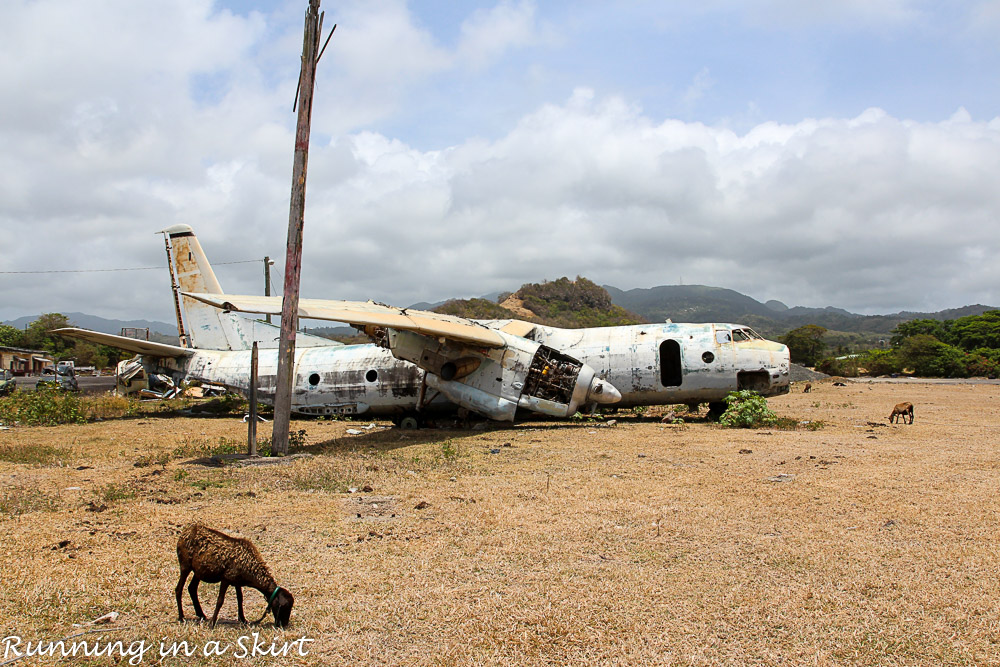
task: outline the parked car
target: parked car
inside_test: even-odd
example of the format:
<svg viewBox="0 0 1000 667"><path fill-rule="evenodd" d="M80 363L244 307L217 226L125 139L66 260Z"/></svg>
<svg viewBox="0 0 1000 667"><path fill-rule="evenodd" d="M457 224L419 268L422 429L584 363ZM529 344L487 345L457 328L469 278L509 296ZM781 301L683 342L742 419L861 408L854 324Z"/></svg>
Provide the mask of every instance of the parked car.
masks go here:
<svg viewBox="0 0 1000 667"><path fill-rule="evenodd" d="M51 387L68 391L78 391L79 387L73 367L68 365L61 365L56 368L55 376L52 379L46 378L39 379L36 384L36 388Z"/></svg>
<svg viewBox="0 0 1000 667"><path fill-rule="evenodd" d="M7 396L17 389L13 373L9 370L4 369L0 371L0 396Z"/></svg>

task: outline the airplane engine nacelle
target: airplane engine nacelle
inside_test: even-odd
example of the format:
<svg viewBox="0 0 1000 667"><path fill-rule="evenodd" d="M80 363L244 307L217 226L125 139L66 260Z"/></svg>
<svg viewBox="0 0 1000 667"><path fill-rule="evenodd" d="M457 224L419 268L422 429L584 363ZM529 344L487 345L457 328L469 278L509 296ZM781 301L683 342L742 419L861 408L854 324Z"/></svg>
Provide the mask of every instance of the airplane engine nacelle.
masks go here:
<svg viewBox="0 0 1000 667"><path fill-rule="evenodd" d="M599 378L593 368L555 350L522 337L499 332L506 344L503 348L472 348L449 341L407 331L389 329L389 348L395 357L412 362L427 372L426 383L455 403L496 420L512 421L518 407L556 417L571 416L582 406L595 403L614 403L622 397L610 383Z"/></svg>

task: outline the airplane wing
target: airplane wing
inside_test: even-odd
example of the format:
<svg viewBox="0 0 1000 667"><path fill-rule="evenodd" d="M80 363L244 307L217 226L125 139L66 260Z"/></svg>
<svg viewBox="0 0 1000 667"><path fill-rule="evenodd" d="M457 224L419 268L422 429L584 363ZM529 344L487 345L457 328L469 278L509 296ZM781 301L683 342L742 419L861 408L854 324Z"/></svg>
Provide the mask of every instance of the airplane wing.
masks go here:
<svg viewBox="0 0 1000 667"><path fill-rule="evenodd" d="M453 403L499 420L512 421L519 407L552 416L567 417L583 406L617 402L621 397L620 391L597 375L593 368L567 355L529 339L518 333L489 328L472 320L425 311L397 308L373 302L360 302L299 299L299 317L343 322L355 325L382 327L388 330L386 345L394 357L414 364L425 372L424 381L427 387L440 393ZM184 292L185 296L225 310L281 315L282 297L241 296Z"/></svg>
<svg viewBox="0 0 1000 667"><path fill-rule="evenodd" d="M426 311L398 308L370 301L362 302L312 299L299 299L299 317L342 322L354 325L370 325L410 331L427 336L440 337L463 343L490 348L500 348L505 346L504 338L494 330L467 319ZM224 310L275 315L282 315L282 297L269 297L216 294L185 293L184 295Z"/></svg>
<svg viewBox="0 0 1000 667"><path fill-rule="evenodd" d="M167 357L174 358L193 355L195 351L187 348L137 339L76 328L62 328L54 330L54 332L67 337L77 338L139 354L157 357Z"/></svg>

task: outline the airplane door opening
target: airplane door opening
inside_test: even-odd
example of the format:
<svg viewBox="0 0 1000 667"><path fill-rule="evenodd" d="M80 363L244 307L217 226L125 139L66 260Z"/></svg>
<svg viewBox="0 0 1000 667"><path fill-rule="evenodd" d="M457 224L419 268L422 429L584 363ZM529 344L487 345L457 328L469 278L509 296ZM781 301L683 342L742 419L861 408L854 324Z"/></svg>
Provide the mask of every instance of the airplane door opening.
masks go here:
<svg viewBox="0 0 1000 667"><path fill-rule="evenodd" d="M682 382L681 350L679 343L675 340L665 340L660 345L659 351L660 355L660 362L661 384L666 387L673 387L680 386Z"/></svg>

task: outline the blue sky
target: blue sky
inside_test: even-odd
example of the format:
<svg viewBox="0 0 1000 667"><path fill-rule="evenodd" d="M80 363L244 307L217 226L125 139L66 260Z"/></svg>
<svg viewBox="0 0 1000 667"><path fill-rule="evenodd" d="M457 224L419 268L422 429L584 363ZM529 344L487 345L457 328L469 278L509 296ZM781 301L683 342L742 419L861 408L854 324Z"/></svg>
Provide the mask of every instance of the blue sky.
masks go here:
<svg viewBox="0 0 1000 667"><path fill-rule="evenodd" d="M303 295L330 298L370 298L402 304L516 289L521 283L579 275L625 289L686 281L732 288L759 299L874 313L1000 303L1000 270L992 262L1000 243L1000 197L994 192L1000 153L1000 2L717 0L702 2L352 2L324 2L326 27L339 26L318 71L306 219ZM162 264L163 250L153 232L179 222L194 225L210 257L221 262L284 254L295 116L291 111L306 2L12 0L0 6L0 203L0 228L6 236L55 238L74 250L53 266L28 243L0 252L1 320L41 311L82 310L110 317L172 318L169 296L158 273L31 275L9 272L58 268L101 269ZM229 264L218 271L226 290L260 292L257 268Z"/></svg>

